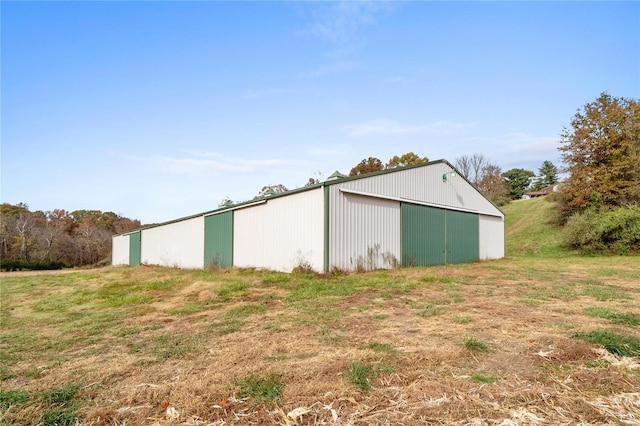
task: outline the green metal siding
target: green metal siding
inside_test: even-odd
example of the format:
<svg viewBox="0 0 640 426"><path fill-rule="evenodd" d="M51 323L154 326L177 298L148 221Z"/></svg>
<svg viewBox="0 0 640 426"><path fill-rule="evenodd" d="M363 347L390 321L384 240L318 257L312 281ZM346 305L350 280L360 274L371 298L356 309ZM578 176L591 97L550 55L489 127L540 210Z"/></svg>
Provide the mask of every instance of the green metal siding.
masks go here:
<svg viewBox="0 0 640 426"><path fill-rule="evenodd" d="M406 203L401 203L401 234L402 266L425 266L442 265L448 263L460 263L471 262L479 259L479 218L477 214Z"/></svg>
<svg viewBox="0 0 640 426"><path fill-rule="evenodd" d="M328 274L329 270L329 251L330 243L329 245L330 227L330 211L329 207L330 203L330 190L328 186L323 186L324 196L324 219L323 224L324 228L323 241L323 271Z"/></svg>
<svg viewBox="0 0 640 426"><path fill-rule="evenodd" d="M446 210L431 207L402 203L401 208L401 249L403 266L423 266L440 265L446 262L445 232L446 228Z"/></svg>
<svg viewBox="0 0 640 426"><path fill-rule="evenodd" d="M205 217L205 236L204 259L204 266L209 267L214 266L227 268L233 266L233 211L226 212Z"/></svg>
<svg viewBox="0 0 640 426"><path fill-rule="evenodd" d="M141 230L133 233L129 234L129 266L139 266L141 262Z"/></svg>
<svg viewBox="0 0 640 426"><path fill-rule="evenodd" d="M446 223L447 229L447 240L446 244L447 250L447 263L465 263L475 261L479 259L479 215L472 213L448 210Z"/></svg>

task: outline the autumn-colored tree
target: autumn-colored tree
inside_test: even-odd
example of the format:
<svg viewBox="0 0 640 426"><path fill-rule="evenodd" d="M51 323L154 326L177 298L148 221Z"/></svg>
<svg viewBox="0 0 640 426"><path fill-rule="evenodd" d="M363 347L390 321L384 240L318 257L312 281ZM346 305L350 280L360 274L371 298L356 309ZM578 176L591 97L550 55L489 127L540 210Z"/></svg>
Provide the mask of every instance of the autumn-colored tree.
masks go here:
<svg viewBox="0 0 640 426"><path fill-rule="evenodd" d="M629 205L640 201L640 101L631 99L613 97L603 92L595 101L588 103L573 116L569 128L564 128L560 140L562 157L569 175L562 188L562 210L564 217L589 207L612 207Z"/></svg>
<svg viewBox="0 0 640 426"><path fill-rule="evenodd" d="M288 188L282 184L270 184L263 187L259 193L253 199L258 199L263 198L277 194L287 192Z"/></svg>
<svg viewBox="0 0 640 426"><path fill-rule="evenodd" d="M357 165L350 170L349 176L354 176L384 170L384 165L380 159L374 157L370 157L363 160Z"/></svg>
<svg viewBox="0 0 640 426"><path fill-rule="evenodd" d="M482 193L486 197L499 206L507 203L509 199L509 190L504 181L501 170L499 166L490 162L488 158L481 154L474 153L473 155L466 155L456 158L455 163L456 169Z"/></svg>
<svg viewBox="0 0 640 426"><path fill-rule="evenodd" d="M306 187L318 184L319 182L320 184L320 180L316 178L310 177L307 182L304 186Z"/></svg>
<svg viewBox="0 0 640 426"><path fill-rule="evenodd" d="M509 198L513 200L521 199L525 191L530 185L532 180L535 175L533 171L520 168L513 168L503 173L504 182L508 190Z"/></svg>
<svg viewBox="0 0 640 426"><path fill-rule="evenodd" d="M392 157L387 163L386 166L387 169L421 164L429 161L428 157L420 157L416 154L412 152L409 152L399 157L397 155Z"/></svg>
<svg viewBox="0 0 640 426"><path fill-rule="evenodd" d="M484 167L481 178L477 185L479 191L495 204L499 206L507 204L510 200L509 195L509 190L503 179L500 167L494 164L489 163Z"/></svg>
<svg viewBox="0 0 640 426"><path fill-rule="evenodd" d="M71 213L60 209L45 212L41 211L30 212L26 204L11 205L7 203L0 205L0 258L4 262L19 261L23 265L46 262L60 262L70 265L78 265L94 264L109 258L111 249L111 236L116 233L127 232L141 227L140 221L126 218L112 212L103 212L96 210L78 210Z"/></svg>

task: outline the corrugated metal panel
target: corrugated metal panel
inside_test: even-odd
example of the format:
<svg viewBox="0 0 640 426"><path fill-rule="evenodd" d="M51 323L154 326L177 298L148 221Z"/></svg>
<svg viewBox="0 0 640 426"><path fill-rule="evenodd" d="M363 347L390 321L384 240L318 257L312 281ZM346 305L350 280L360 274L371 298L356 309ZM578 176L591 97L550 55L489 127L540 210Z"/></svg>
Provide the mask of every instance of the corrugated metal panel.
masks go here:
<svg viewBox="0 0 640 426"><path fill-rule="evenodd" d="M479 219L477 214L417 205L402 202L402 260L404 266L426 266L439 265L447 263L463 263L478 260L479 256Z"/></svg>
<svg viewBox="0 0 640 426"><path fill-rule="evenodd" d="M424 266L441 265L446 263L446 210L425 206L402 203L402 266Z"/></svg>
<svg viewBox="0 0 640 426"><path fill-rule="evenodd" d="M233 228L233 262L235 266L246 267L260 267L288 272L300 264L307 264L317 271L322 271L324 247L323 242L323 226L324 222L323 205L324 195L323 188L318 188L282 197L267 199L266 203L234 211Z"/></svg>
<svg viewBox="0 0 640 426"><path fill-rule="evenodd" d="M141 262L141 232L137 231L129 234L129 266L139 266Z"/></svg>
<svg viewBox="0 0 640 426"><path fill-rule="evenodd" d="M400 260L400 202L343 193L339 192L339 185L329 186L329 268L335 267L346 270L389 268L399 266Z"/></svg>
<svg viewBox="0 0 640 426"><path fill-rule="evenodd" d="M129 265L129 246L130 242L128 233L124 235L117 235L112 237L112 265Z"/></svg>
<svg viewBox="0 0 640 426"><path fill-rule="evenodd" d="M475 261L479 259L479 220L477 214L448 210L446 213L446 231L447 240L446 244L447 252L446 263L463 263Z"/></svg>
<svg viewBox="0 0 640 426"><path fill-rule="evenodd" d="M447 175L446 181L443 181L443 175L450 173L453 169L446 163L436 163L427 166L412 168L384 174L333 184L331 188L339 187L386 196L398 198L408 201L414 200L445 207L455 207L476 212L503 217L503 213L473 188L462 176L453 176Z"/></svg>
<svg viewBox="0 0 640 426"><path fill-rule="evenodd" d="M146 264L185 268L203 268L204 264L204 217L202 216L142 230L142 261Z"/></svg>
<svg viewBox="0 0 640 426"><path fill-rule="evenodd" d="M215 266L226 268L232 266L233 244L233 212L229 211L224 213L204 217L205 236L204 263L205 267Z"/></svg>
<svg viewBox="0 0 640 426"><path fill-rule="evenodd" d="M504 221L499 218L488 216L480 215L479 220L479 259L496 259L503 258L505 253L504 244Z"/></svg>

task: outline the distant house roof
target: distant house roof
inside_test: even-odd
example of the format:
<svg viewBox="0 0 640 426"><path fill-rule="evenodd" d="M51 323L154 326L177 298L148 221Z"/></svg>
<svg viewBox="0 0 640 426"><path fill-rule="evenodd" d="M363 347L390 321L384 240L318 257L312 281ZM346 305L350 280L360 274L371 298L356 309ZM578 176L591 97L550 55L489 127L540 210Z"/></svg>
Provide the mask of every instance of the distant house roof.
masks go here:
<svg viewBox="0 0 640 426"><path fill-rule="evenodd" d="M525 191L524 194L525 198L527 195L529 198L533 198L547 195L553 192L556 192L558 188L558 184L554 184L545 187L537 191Z"/></svg>

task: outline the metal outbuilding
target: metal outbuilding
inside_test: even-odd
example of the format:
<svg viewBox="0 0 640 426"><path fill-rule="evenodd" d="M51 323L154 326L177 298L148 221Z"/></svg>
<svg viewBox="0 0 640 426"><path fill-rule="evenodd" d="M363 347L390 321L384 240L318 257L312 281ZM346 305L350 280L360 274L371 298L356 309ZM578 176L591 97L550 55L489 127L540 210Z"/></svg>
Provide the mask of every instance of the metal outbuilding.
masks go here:
<svg viewBox="0 0 640 426"><path fill-rule="evenodd" d="M113 237L112 264L117 265L135 265L144 264L186 268L227 267L256 267L288 272L299 266L317 271L346 270L365 270L403 266L424 266L502 258L504 254L504 215L447 161L439 160L419 165L392 169L347 178L335 174L325 182L280 194L172 221Z"/></svg>

